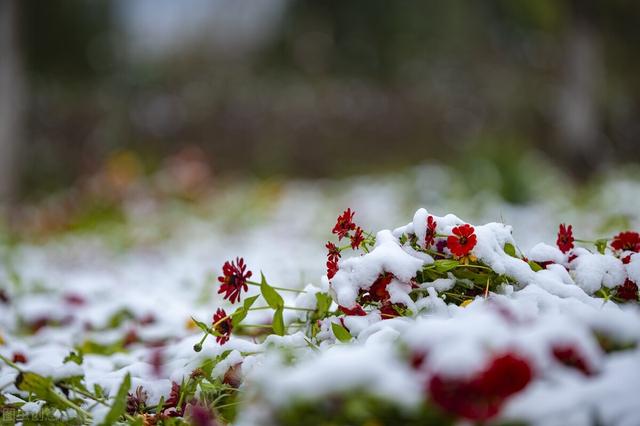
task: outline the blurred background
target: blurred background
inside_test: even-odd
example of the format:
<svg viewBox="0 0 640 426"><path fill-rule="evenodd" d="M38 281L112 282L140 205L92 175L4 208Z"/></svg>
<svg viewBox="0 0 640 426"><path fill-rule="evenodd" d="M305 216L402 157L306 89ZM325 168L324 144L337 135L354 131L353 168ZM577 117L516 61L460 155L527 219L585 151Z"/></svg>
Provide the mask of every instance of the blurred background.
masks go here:
<svg viewBox="0 0 640 426"><path fill-rule="evenodd" d="M472 192L490 185L507 203L524 204L532 200L531 182L552 170L570 185L585 185L612 170L635 168L640 158L640 2L617 0L378 1L226 0L49 0L0 0L0 197L16 226L28 220L24 205L48 205L48 227L67 220L79 205L96 204L99 216L143 181L146 192L192 200L228 184L248 179L264 181L329 178L390 173L425 164L440 164L462 179Z"/></svg>

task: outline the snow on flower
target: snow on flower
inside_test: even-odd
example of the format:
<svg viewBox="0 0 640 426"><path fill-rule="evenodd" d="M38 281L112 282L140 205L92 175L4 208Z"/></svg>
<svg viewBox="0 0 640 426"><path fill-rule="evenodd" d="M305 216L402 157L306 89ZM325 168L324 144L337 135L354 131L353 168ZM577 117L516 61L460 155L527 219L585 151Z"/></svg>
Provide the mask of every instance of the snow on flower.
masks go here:
<svg viewBox="0 0 640 426"><path fill-rule="evenodd" d="M382 273L389 273L404 282L409 282L415 275L424 262L412 256L405 252L390 231L380 231L376 237L376 245L371 252L359 257L353 257L342 261L340 270L336 273L331 282L332 289L335 293L339 305L351 308L355 305L358 294L361 289L368 290Z"/></svg>

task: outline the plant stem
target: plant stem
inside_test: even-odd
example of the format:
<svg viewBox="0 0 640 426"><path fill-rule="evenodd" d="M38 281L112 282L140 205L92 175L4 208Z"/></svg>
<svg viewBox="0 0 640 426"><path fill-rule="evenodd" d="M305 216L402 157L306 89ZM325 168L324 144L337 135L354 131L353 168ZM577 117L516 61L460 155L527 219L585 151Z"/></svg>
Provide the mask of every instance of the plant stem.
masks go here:
<svg viewBox="0 0 640 426"><path fill-rule="evenodd" d="M276 290L292 292L299 293L306 293L306 291L280 287L275 286L271 286L272 288ZM256 282L247 280L246 282L247 284L256 286L260 287L261 283Z"/></svg>

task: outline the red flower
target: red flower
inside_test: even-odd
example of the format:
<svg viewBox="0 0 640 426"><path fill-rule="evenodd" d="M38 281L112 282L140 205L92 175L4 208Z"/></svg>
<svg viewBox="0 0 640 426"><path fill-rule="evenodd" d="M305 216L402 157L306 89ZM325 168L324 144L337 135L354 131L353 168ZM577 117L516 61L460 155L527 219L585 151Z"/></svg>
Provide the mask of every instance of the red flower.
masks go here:
<svg viewBox="0 0 640 426"><path fill-rule="evenodd" d="M631 260L631 256L630 254L628 255L623 258L622 259L622 263L625 264L629 264Z"/></svg>
<svg viewBox="0 0 640 426"><path fill-rule="evenodd" d="M12 362L15 363L27 363L27 357L21 352L14 352L13 355Z"/></svg>
<svg viewBox="0 0 640 426"><path fill-rule="evenodd" d="M638 299L638 286L634 282L629 279L626 279L623 285L618 287L616 290L616 296L626 301L634 301Z"/></svg>
<svg viewBox="0 0 640 426"><path fill-rule="evenodd" d="M218 280L221 284L217 294L225 293L224 298L229 300L232 304L240 300L241 290L248 291L248 286L245 281L252 276L252 271L246 271L247 267L243 258L236 258L236 261L226 261L223 267L223 276L218 277Z"/></svg>
<svg viewBox="0 0 640 426"><path fill-rule="evenodd" d="M164 358L162 349L159 348L154 350L151 354L150 358L150 362L152 369L154 375L159 378L162 376L163 370Z"/></svg>
<svg viewBox="0 0 640 426"><path fill-rule="evenodd" d="M347 236L350 231L355 229L356 226L353 222L353 217L355 212L351 212L350 208L346 209L342 215L337 218L337 221L332 231L332 233L337 235L340 240L346 236Z"/></svg>
<svg viewBox="0 0 640 426"><path fill-rule="evenodd" d="M362 229L359 227L357 227L354 234L351 237L351 246L354 250L358 248L364 240L363 233Z"/></svg>
<svg viewBox="0 0 640 426"><path fill-rule="evenodd" d="M326 242L328 243L324 246L327 248L328 252L327 256L329 261L335 262L339 261L338 260L341 256L340 251L337 246L333 243L331 242Z"/></svg>
<svg viewBox="0 0 640 426"><path fill-rule="evenodd" d="M429 248L434 243L435 239L437 222L434 220L433 216L429 215L427 219L427 228L425 236L425 248Z"/></svg>
<svg viewBox="0 0 640 426"><path fill-rule="evenodd" d="M532 377L532 369L526 361L514 354L508 353L494 358L485 370L470 379L450 379L437 374L432 377L429 383L429 390L433 401L444 409L458 416L477 421L483 421L496 415L508 397L526 387Z"/></svg>
<svg viewBox="0 0 640 426"><path fill-rule="evenodd" d="M627 250L636 252L640 252L640 234L636 232L630 231L622 232L613 238L611 245L615 250Z"/></svg>
<svg viewBox="0 0 640 426"><path fill-rule="evenodd" d="M213 327L215 331L220 334L216 337L216 341L221 345L224 345L229 339L233 327L231 318L227 316L225 310L218 308L216 312L213 317Z"/></svg>
<svg viewBox="0 0 640 426"><path fill-rule="evenodd" d="M578 350L574 347L570 345L560 345L552 347L552 351L553 355L558 361L567 366L573 368L577 369L586 375L590 375L594 373L591 368L587 364L585 360Z"/></svg>
<svg viewBox="0 0 640 426"><path fill-rule="evenodd" d="M354 316L366 316L367 314L364 310L361 305L358 304L357 303L355 307L350 309L343 306L339 306L339 308L344 314Z"/></svg>
<svg viewBox="0 0 640 426"><path fill-rule="evenodd" d="M327 268L327 275L329 279L332 279L335 275L339 269L337 260L333 261L334 260L328 260L326 264Z"/></svg>
<svg viewBox="0 0 640 426"><path fill-rule="evenodd" d="M382 273L376 280L369 289L369 295L371 300L380 302L388 300L390 296L387 290L387 287L390 283L393 278L393 274L387 273Z"/></svg>
<svg viewBox="0 0 640 426"><path fill-rule="evenodd" d="M447 237L447 245L450 251L457 257L462 257L468 254L475 246L477 242L477 238L474 233L474 229L470 224L465 224L453 228L451 233L455 234Z"/></svg>
<svg viewBox="0 0 640 426"><path fill-rule="evenodd" d="M136 388L135 394L128 393L126 403L126 412L131 415L138 413L143 413L145 408L148 397L147 393L141 385Z"/></svg>
<svg viewBox="0 0 640 426"><path fill-rule="evenodd" d="M564 224L559 224L559 230L556 243L559 249L564 253L568 252L574 248L574 239L572 231L572 225L567 226Z"/></svg>
<svg viewBox="0 0 640 426"><path fill-rule="evenodd" d="M165 402L165 406L170 407L174 407L178 404L181 390L179 384L175 382L172 382L172 385L169 397L167 398Z"/></svg>
<svg viewBox="0 0 640 426"><path fill-rule="evenodd" d="M389 302L386 302L381 306L380 311L382 320L393 318L400 316L401 316L396 309L395 309L393 304Z"/></svg>

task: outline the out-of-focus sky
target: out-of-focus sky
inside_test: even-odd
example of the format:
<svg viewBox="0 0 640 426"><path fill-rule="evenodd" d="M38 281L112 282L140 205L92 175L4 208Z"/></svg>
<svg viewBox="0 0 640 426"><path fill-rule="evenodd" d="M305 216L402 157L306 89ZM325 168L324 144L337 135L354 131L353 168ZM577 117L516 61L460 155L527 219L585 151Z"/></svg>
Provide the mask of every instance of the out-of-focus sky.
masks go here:
<svg viewBox="0 0 640 426"><path fill-rule="evenodd" d="M121 158L148 174L179 158L206 167L209 174L229 176L329 177L392 170L427 162L441 162L463 169L474 168L480 158L508 176L521 173L516 166L531 149L545 154L548 161L581 182L599 171L640 160L640 57L640 4L619 0L608 1L530 0L388 2L372 0L308 2L299 0L183 0L95 1L81 0L4 0L0 7L0 188L2 199L37 197L75 185Z"/></svg>

